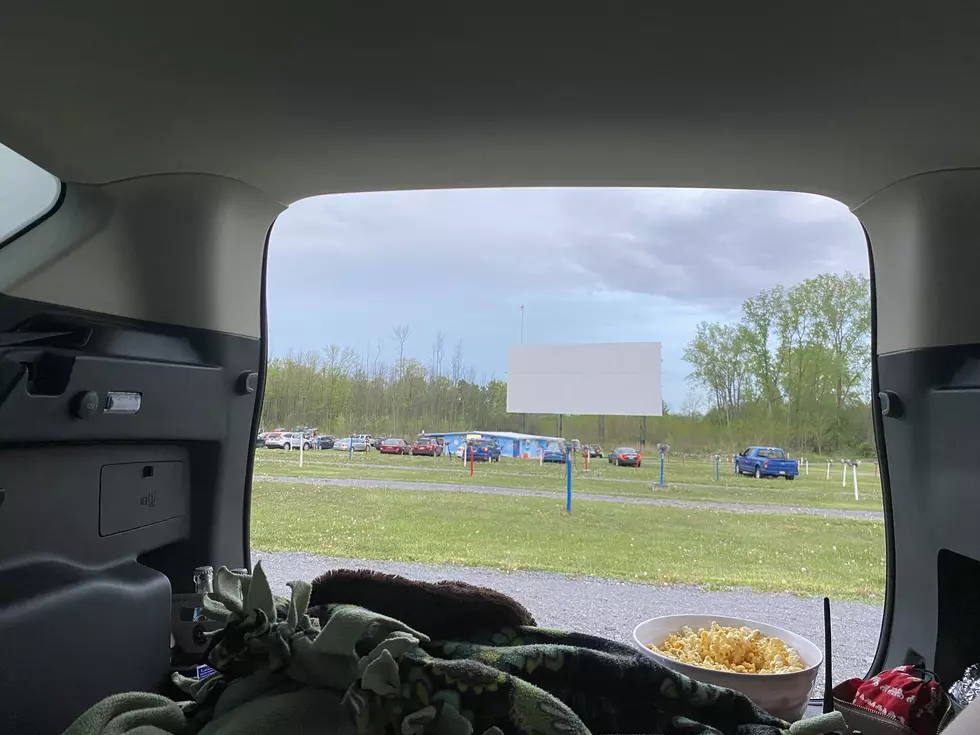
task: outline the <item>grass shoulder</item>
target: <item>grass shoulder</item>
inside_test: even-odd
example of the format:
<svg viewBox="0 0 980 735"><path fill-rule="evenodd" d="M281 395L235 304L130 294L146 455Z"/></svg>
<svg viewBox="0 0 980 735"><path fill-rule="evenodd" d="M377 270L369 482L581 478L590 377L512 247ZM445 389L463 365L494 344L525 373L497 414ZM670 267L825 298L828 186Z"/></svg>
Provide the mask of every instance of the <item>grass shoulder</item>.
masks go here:
<svg viewBox="0 0 980 735"><path fill-rule="evenodd" d="M844 519L579 502L571 515L564 514L561 502L543 498L503 496L257 482L253 484L252 543L259 550L297 550L337 557L480 566L504 569L529 569L598 576L656 584L690 583L711 588L747 587L757 591L789 592L806 596L830 595L835 598L880 602L885 582L884 532L882 522Z"/></svg>

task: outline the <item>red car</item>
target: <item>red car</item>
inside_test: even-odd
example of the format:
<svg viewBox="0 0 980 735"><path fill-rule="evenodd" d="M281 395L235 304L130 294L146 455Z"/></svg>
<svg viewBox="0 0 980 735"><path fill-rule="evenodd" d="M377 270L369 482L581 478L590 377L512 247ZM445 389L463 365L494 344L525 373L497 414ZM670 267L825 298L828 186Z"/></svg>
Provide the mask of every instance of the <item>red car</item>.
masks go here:
<svg viewBox="0 0 980 735"><path fill-rule="evenodd" d="M416 456L420 455L431 456L443 456L443 446L437 442L436 438L423 436L418 438L411 447L411 454Z"/></svg>
<svg viewBox="0 0 980 735"><path fill-rule="evenodd" d="M411 453L411 447L404 440L397 438L387 438L380 443L379 450L382 454L392 454L407 455Z"/></svg>

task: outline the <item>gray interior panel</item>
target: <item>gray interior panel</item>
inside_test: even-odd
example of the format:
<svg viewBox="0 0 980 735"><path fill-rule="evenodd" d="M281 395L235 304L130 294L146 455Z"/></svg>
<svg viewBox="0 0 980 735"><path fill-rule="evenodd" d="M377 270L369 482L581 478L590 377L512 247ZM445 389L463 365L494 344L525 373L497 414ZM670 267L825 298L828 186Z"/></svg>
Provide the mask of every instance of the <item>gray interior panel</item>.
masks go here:
<svg viewBox="0 0 980 735"><path fill-rule="evenodd" d="M101 475L99 515L99 529L101 537L136 529L185 516L188 510L188 491L184 462L143 461L121 464L103 465Z"/></svg>
<svg viewBox="0 0 980 735"><path fill-rule="evenodd" d="M170 617L170 585L166 576L131 560L93 569L62 560L38 559L0 568L0 648L3 652L3 664L0 668L0 700L2 708L3 731L20 735L61 733L87 705L115 692L137 690L152 691L160 688L168 673Z"/></svg>
<svg viewBox="0 0 980 735"><path fill-rule="evenodd" d="M0 650L4 651L0 677L0 700L4 720L19 723L12 733L58 733L88 706L111 692L138 689L157 691L168 681L171 593L192 591L193 568L202 564L248 566L249 467L256 394L240 390L240 374L261 369L263 354L258 340L108 317L0 296L0 331L8 345L0 349ZM98 410L84 419L77 416L77 396L92 390L101 397L94 405L104 407L107 392L121 389L141 393L144 402L136 414L112 415Z"/></svg>

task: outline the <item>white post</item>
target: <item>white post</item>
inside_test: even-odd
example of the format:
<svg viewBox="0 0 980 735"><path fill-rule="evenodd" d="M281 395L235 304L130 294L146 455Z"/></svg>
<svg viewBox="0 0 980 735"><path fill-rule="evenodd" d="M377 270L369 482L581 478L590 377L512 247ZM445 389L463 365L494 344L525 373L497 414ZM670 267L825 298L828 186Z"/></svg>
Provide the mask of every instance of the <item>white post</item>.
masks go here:
<svg viewBox="0 0 980 735"><path fill-rule="evenodd" d="M846 461L842 461L843 463L842 488L846 487L847 471L848 465Z"/></svg>
<svg viewBox="0 0 980 735"><path fill-rule="evenodd" d="M539 466L543 467L543 459L544 451L541 449L538 450L539 458Z"/></svg>
<svg viewBox="0 0 980 735"><path fill-rule="evenodd" d="M304 437L301 437L299 444L299 466L302 467L303 465L303 446L305 439Z"/></svg>
<svg viewBox="0 0 980 735"><path fill-rule="evenodd" d="M809 472L808 474L809 465L808 460L809 459L805 460L805 473L808 477Z"/></svg>
<svg viewBox="0 0 980 735"><path fill-rule="evenodd" d="M852 469L852 473L854 493L854 497L856 501L859 500L858 482L857 475L857 466L855 465Z"/></svg>
<svg viewBox="0 0 980 735"><path fill-rule="evenodd" d="M827 463L827 467L826 478L828 481L830 480L831 462L828 458Z"/></svg>

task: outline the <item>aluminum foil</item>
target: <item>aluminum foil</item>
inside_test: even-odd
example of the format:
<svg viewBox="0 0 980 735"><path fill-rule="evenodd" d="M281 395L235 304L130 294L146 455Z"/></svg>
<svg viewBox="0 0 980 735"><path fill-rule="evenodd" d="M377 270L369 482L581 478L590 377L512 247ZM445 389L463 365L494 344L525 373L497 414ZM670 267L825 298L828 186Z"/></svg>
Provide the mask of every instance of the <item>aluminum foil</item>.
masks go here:
<svg viewBox="0 0 980 735"><path fill-rule="evenodd" d="M980 664L975 664L968 667L961 678L954 683L949 689L949 695L958 704L965 707L980 695Z"/></svg>

